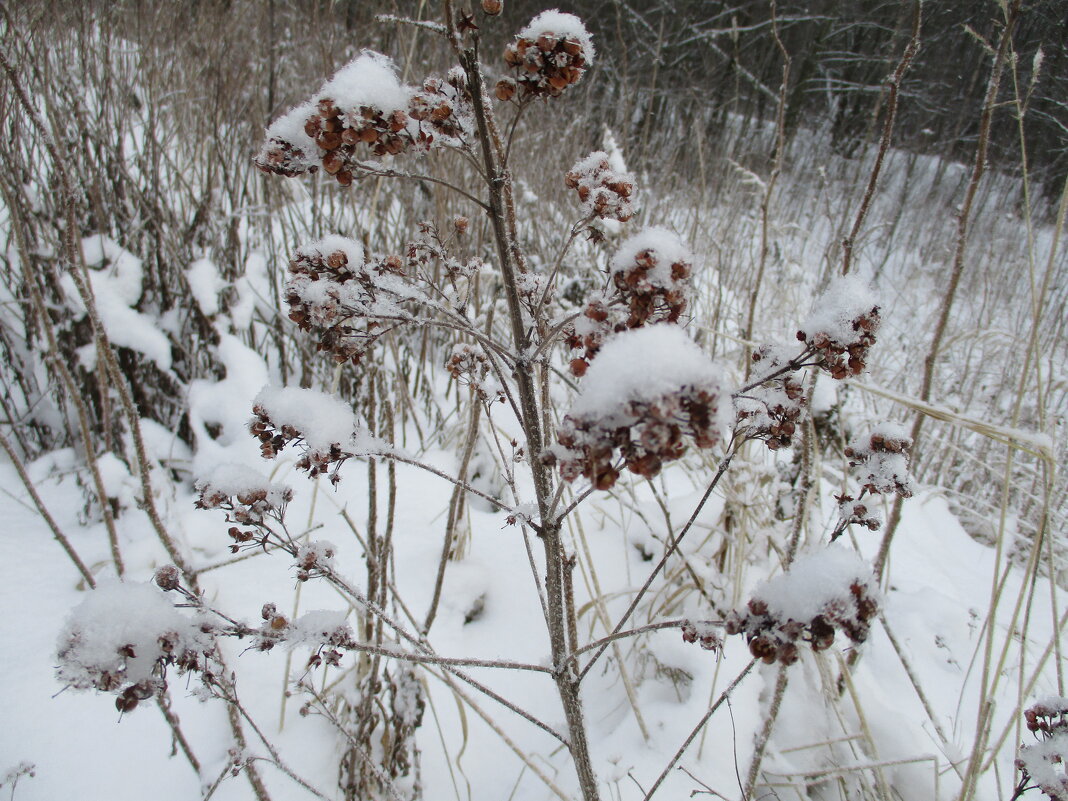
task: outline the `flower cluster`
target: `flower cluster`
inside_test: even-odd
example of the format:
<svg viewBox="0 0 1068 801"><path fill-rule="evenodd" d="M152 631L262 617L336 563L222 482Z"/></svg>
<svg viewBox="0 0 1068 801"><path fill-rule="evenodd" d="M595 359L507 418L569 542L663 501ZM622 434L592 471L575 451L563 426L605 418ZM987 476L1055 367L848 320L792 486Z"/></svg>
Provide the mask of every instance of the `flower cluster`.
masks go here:
<svg viewBox="0 0 1068 801"><path fill-rule="evenodd" d="M329 541L311 541L303 544L299 547L296 556L297 580L304 582L313 577L331 574L335 568L333 560L337 548Z"/></svg>
<svg viewBox="0 0 1068 801"><path fill-rule="evenodd" d="M693 268L690 254L675 235L665 229L653 227L641 232L625 241L613 260L611 267L611 280L631 313L627 321L628 328L635 328L657 321L678 322L687 307L686 294Z"/></svg>
<svg viewBox="0 0 1068 801"><path fill-rule="evenodd" d="M867 639L871 621L879 610L869 568L852 552L832 546L823 552L799 559L789 571L768 581L758 588L744 609L730 612L725 622L726 633L746 635L752 655L769 664L777 661L787 666L799 658L798 642L807 641L815 651L825 650L833 644L837 630L841 630L853 643L862 643Z"/></svg>
<svg viewBox="0 0 1068 801"><path fill-rule="evenodd" d="M863 526L872 531L878 530L882 524L881 519L871 511L863 501L848 494L834 495L838 503L840 522L832 536L832 541L844 531L846 526L855 524Z"/></svg>
<svg viewBox="0 0 1068 801"><path fill-rule="evenodd" d="M215 645L209 625L181 613L152 584L116 583L100 585L73 610L59 638L57 650L57 677L60 682L75 689L94 689L115 694L117 708L123 712L131 711L142 701L157 696L165 688L167 671L172 668L180 673L199 672L208 681L216 674Z"/></svg>
<svg viewBox="0 0 1068 801"><path fill-rule="evenodd" d="M581 354L571 359L569 367L572 374L578 377L584 376L591 362L607 339L614 333L620 333L627 330L627 314L618 306L610 306L604 299L596 298L587 303L581 315L567 333L565 343L573 350L582 350Z"/></svg>
<svg viewBox="0 0 1068 801"><path fill-rule="evenodd" d="M596 489L603 490L611 488L619 478L619 471L615 465L615 451L619 454L628 470L645 478L657 476L665 463L679 459L686 451L684 436L688 434L698 448L712 448L719 440L717 422L720 397L718 387L682 387L678 392L662 396L655 400L636 400L628 402L622 411L623 425L607 422L598 416L566 416L558 436L559 443L567 452L559 457L561 476L568 481L573 481L580 475L590 480Z"/></svg>
<svg viewBox="0 0 1068 801"><path fill-rule="evenodd" d="M616 453L630 471L647 478L657 475L665 463L681 458L686 449L686 434L697 448L709 448L719 442L723 424L719 408L723 393L720 372L678 326L659 325L618 334L601 350L584 379L582 391L559 428L558 443L543 454L545 461L558 464L563 478L570 482L583 475L598 489L612 488L619 476Z"/></svg>
<svg viewBox="0 0 1068 801"><path fill-rule="evenodd" d="M273 483L256 471L239 464L230 463L217 466L207 479L200 480L195 484L199 494L195 506L199 509L222 509L228 512L227 519L240 524L259 524L268 516L280 520L293 496L292 490L287 486Z"/></svg>
<svg viewBox="0 0 1068 801"><path fill-rule="evenodd" d="M261 455L265 458L274 458L286 445L303 440L303 434L292 425L282 424L276 427L268 411L264 406L258 404L253 407L253 420L249 426L250 433L261 441ZM326 450L307 451L298 461L297 468L308 472L310 477L315 477L328 471L331 464L339 462L343 459L340 443L334 443Z"/></svg>
<svg viewBox="0 0 1068 801"><path fill-rule="evenodd" d="M412 138L413 144L423 149L435 147L463 148L471 140L475 126L470 95L463 70L457 67L449 71L444 79L431 77L424 80L422 88L414 93L409 101L408 116L418 124L418 131Z"/></svg>
<svg viewBox="0 0 1068 801"><path fill-rule="evenodd" d="M462 385L468 385L476 392L480 400L487 401L491 395L498 396L500 392L492 388L491 383L487 381L490 369L489 361L481 347L462 343L454 346L445 366L450 375Z"/></svg>
<svg viewBox="0 0 1068 801"><path fill-rule="evenodd" d="M370 346L387 331L382 318L405 317L399 303L412 293L403 280L404 270L401 260L395 256L372 261L365 260L363 247L356 241L338 236L330 236L316 242L300 247L289 264L290 279L283 290L290 317L302 330L321 329L318 350L331 353L339 364L350 360L356 364Z"/></svg>
<svg viewBox="0 0 1068 801"><path fill-rule="evenodd" d="M854 276L843 276L838 278L818 300L812 313L797 332L797 338L815 355L817 364L836 380L860 374L865 368L871 346L877 341L875 335L880 324L879 308L867 286Z"/></svg>
<svg viewBox="0 0 1068 801"><path fill-rule="evenodd" d="M797 427L805 420L807 409L804 389L799 371L789 369L790 362L783 350L764 346L753 353L753 361L759 364L757 379L761 375L770 376L767 380L735 398L735 411L739 430L751 438L763 440L771 451L791 446Z"/></svg>
<svg viewBox="0 0 1068 801"><path fill-rule="evenodd" d="M723 640L719 630L713 625L707 622L685 620L681 627L683 640L688 643L699 643L702 649L722 652Z"/></svg>
<svg viewBox="0 0 1068 801"><path fill-rule="evenodd" d="M592 41L582 22L576 16L556 11L546 11L536 16L516 37L516 41L507 45L504 52L504 59L507 65L515 70L515 80L525 97L558 96L570 85L577 83L594 57ZM499 83L497 90L498 98L505 92Z"/></svg>
<svg viewBox="0 0 1068 801"><path fill-rule="evenodd" d="M884 423L868 434L854 440L843 452L856 472L863 491L874 494L897 494L905 498L912 497L913 486L908 473L912 440L900 425Z"/></svg>
<svg viewBox="0 0 1068 801"><path fill-rule="evenodd" d="M1033 784L1052 801L1068 801L1068 776L1065 772L1065 767L1068 763L1068 697L1052 697L1041 701L1024 712L1026 727L1039 739L1035 743L1021 746L1016 763L1023 774L1025 784Z"/></svg>
<svg viewBox="0 0 1068 801"><path fill-rule="evenodd" d="M625 222L632 218L635 212L633 207L634 179L628 173L613 168L609 155L603 151L595 151L577 162L565 176L565 184L576 191L585 211L588 216Z"/></svg>
<svg viewBox="0 0 1068 801"><path fill-rule="evenodd" d="M393 63L378 53L366 52L340 70L309 101L278 120L268 128L266 143L254 162L261 170L286 176L323 169L343 186L351 185L362 158L396 155L412 149L427 150L437 147L464 147L474 131L470 98L462 70L454 69L443 79L430 77L416 90L399 84Z"/></svg>
<svg viewBox="0 0 1068 801"><path fill-rule="evenodd" d="M305 471L313 478L326 473L332 464L339 465L352 454L344 449L353 447L356 427L355 418L348 404L324 393L298 388L273 389L268 387L260 391L254 402L250 432L260 440L263 458L274 458L280 450L290 444L300 445L304 452L296 463L296 468ZM338 479L336 471L331 474L331 481L336 483Z"/></svg>
<svg viewBox="0 0 1068 801"><path fill-rule="evenodd" d="M614 334L660 322L678 323L687 306L686 295L692 270L691 256L677 236L663 228L653 227L642 231L623 242L610 265L610 281L616 292L614 297L595 298L587 302L582 314L566 335L566 344L573 350L583 350L570 361L571 372L581 378L604 343Z"/></svg>
<svg viewBox="0 0 1068 801"><path fill-rule="evenodd" d="M426 275L432 265L439 265L448 279L455 284L460 279L469 279L483 266L483 262L476 257L465 260L457 257L448 247L450 239L443 239L437 228L431 221L419 222L419 235L407 244L405 252L406 263L404 269L409 276ZM453 228L456 237L461 237L468 231L470 224L469 218L460 216L453 220Z"/></svg>

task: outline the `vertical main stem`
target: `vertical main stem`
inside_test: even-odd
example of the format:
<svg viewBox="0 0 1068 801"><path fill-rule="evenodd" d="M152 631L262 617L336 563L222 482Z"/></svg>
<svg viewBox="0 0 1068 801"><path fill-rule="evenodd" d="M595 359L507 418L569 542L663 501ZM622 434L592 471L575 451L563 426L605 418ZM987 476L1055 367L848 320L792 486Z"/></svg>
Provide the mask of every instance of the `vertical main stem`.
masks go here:
<svg viewBox="0 0 1068 801"><path fill-rule="evenodd" d="M519 357L515 372L523 430L527 443L527 461L532 473L541 521L540 533L546 560L546 588L549 634L554 667L554 677L567 721L570 751L585 801L598 801L599 794L590 756L574 660L567 661L566 620L564 571L566 567L560 538L560 524L552 517L553 483L550 471L539 459L544 442L533 372L523 358L530 344L525 329L516 279L517 244L512 241L506 213L506 192L510 184L510 177L498 161L491 135L484 83L476 50L470 47L460 53L472 100L489 192L489 212L503 280L514 346Z"/></svg>

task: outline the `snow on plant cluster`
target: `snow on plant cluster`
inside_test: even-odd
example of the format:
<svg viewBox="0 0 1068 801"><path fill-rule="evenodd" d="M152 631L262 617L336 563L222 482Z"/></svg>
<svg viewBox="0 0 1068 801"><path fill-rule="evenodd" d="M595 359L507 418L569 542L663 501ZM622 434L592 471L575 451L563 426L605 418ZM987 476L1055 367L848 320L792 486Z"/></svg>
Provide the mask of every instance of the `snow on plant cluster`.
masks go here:
<svg viewBox="0 0 1068 801"><path fill-rule="evenodd" d="M150 583L113 583L100 585L72 611L59 637L57 678L62 684L77 689L95 689L117 695L116 706L121 711L131 711L141 702L162 692L168 670L174 668L180 675L189 672L210 673L218 669L214 641L204 620L182 613Z"/></svg>
<svg viewBox="0 0 1068 801"><path fill-rule="evenodd" d="M263 171L290 177L321 168L343 186L349 186L363 165L363 159L396 155L410 150L425 151L440 148L467 148L474 126L464 74L459 68L449 72L445 79L430 77L418 89L401 84L392 60L367 50L326 81L311 99L272 123L266 133L266 142L254 162Z"/></svg>
<svg viewBox="0 0 1068 801"><path fill-rule="evenodd" d="M731 612L725 623L727 634L745 634L752 655L768 663L793 664L799 657L798 642L807 641L815 651L825 650L833 644L836 632L840 631L853 643L863 643L867 638L871 621L878 611L878 597L871 569L855 552L838 546L832 546L797 559L787 572L767 581L757 588L745 608Z"/></svg>
<svg viewBox="0 0 1068 801"><path fill-rule="evenodd" d="M1052 801L1068 801L1068 775L1065 770L1068 765L1068 697L1050 697L1040 701L1025 711L1024 716L1026 728L1037 737L1037 742L1021 745L1016 764L1024 776L1020 786L1026 789L1030 785L1038 789Z"/></svg>
<svg viewBox="0 0 1068 801"><path fill-rule="evenodd" d="M562 478L572 481L580 475L590 480L596 489L609 489L619 478L616 451L630 471L647 478L657 475L665 463L679 458L685 451L684 435L688 435L697 447L708 448L720 441L727 421L722 413L723 379L720 371L679 326L657 325L618 334L604 346L586 374L580 392L559 430L558 445L549 450L550 459L559 463Z"/></svg>
<svg viewBox="0 0 1068 801"><path fill-rule="evenodd" d="M504 52L505 63L514 70L514 78L500 81L496 88L497 97L502 100L510 100L518 87L522 99L559 95L568 87L578 82L596 55L591 37L581 20L574 15L552 10L540 13L517 35L515 41L507 45Z"/></svg>
<svg viewBox="0 0 1068 801"><path fill-rule="evenodd" d="M330 353L337 362L358 361L372 344L389 329L390 321L404 321L409 316L403 307L403 302L419 296L404 279L404 268L399 257L391 256L372 261L365 259L363 247L355 240L333 235L318 241L299 247L289 265L290 278L283 290L290 317L302 330L320 329L318 349Z"/></svg>

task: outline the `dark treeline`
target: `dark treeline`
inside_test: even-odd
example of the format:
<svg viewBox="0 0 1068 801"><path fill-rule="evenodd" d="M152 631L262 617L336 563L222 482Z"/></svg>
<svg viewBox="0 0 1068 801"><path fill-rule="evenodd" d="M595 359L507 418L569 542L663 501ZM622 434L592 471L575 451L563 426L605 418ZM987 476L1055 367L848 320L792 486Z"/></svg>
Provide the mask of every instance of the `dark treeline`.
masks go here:
<svg viewBox="0 0 1068 801"><path fill-rule="evenodd" d="M625 133L629 152L644 156L641 145L650 145L656 120L682 112L709 125L711 136L724 115L733 113L773 120L782 79L783 56L774 39L771 3L760 0L737 3L706 0L577 0L560 5L586 18L600 45L600 76L590 84L605 92L607 103L591 104L613 127ZM784 0L776 8L779 36L791 60L787 113L788 131L804 126L825 128L840 154L851 155L877 131L874 121L885 99L885 85L909 39L914 3L897 0ZM923 3L921 48L903 83L895 139L899 145L951 159L967 160L974 150L993 44L1003 23L1002 9L993 0L949 0ZM1011 103L1018 92L1026 104L1024 136L1033 176L1054 196L1068 171L1068 1L1041 0L1025 3L1013 39L1016 64L1002 82L1000 101ZM1004 169L1020 167L1020 133L1012 110L995 117L990 160ZM521 0L512 11L520 18L537 11L538 0ZM1035 56L1042 51L1036 80Z"/></svg>

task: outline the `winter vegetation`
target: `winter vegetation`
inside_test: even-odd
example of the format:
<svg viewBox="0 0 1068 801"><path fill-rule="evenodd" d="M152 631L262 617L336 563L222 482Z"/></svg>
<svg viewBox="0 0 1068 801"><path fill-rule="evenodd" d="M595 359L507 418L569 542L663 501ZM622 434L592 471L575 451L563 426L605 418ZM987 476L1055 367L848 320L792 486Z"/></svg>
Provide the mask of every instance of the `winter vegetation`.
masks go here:
<svg viewBox="0 0 1068 801"><path fill-rule="evenodd" d="M369 3L175 2L57 4L33 0L1 7L0 404L4 645L0 791L18 800L65 798L622 801L676 798L978 801L1068 798L1068 704L1063 637L1068 624L1067 445L1068 6L1061 0L922 3L750 2L565 3L558 10L519 0Z"/></svg>

